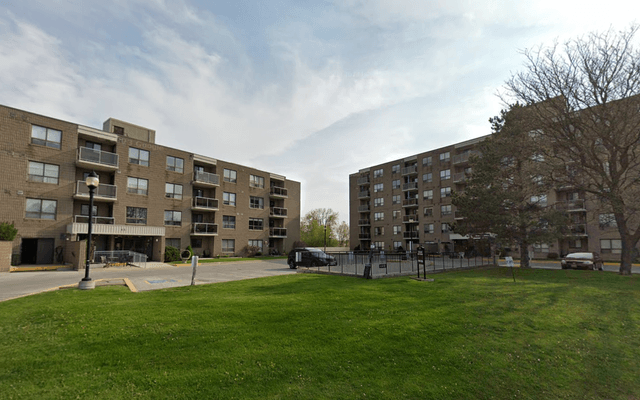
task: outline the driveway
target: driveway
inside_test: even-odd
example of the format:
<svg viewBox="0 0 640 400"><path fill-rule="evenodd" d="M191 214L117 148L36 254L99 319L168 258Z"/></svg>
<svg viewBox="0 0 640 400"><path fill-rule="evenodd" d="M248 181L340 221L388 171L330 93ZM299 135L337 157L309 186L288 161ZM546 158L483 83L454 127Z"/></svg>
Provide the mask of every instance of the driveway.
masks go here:
<svg viewBox="0 0 640 400"><path fill-rule="evenodd" d="M158 264L153 268L120 267L102 268L94 267L90 268L90 277L94 280L104 280L118 282L126 278L132 283L135 290L142 291L153 290L190 285L192 277L192 266L174 266L166 264ZM85 276L83 271L48 271L0 273L0 302L5 300L50 290L57 290L60 286L75 285ZM297 273L286 265L286 259L275 260L208 263L201 263L196 269L196 284L204 284Z"/></svg>

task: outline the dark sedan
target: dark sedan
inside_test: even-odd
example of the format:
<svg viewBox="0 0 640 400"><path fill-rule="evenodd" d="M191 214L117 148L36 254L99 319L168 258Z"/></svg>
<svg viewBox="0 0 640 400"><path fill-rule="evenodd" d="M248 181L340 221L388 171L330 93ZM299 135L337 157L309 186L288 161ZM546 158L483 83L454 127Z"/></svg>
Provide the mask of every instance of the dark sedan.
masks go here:
<svg viewBox="0 0 640 400"><path fill-rule="evenodd" d="M598 253L592 252L579 252L577 253L571 253L564 257L561 261L561 265L562 269L582 269L603 270L603 262Z"/></svg>

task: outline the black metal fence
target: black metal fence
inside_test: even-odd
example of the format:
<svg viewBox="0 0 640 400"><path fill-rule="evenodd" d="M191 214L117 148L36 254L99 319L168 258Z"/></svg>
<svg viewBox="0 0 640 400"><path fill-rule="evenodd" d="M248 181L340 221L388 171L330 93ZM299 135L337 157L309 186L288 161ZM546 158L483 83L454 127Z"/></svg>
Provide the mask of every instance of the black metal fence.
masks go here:
<svg viewBox="0 0 640 400"><path fill-rule="evenodd" d="M418 257L416 252L388 253L377 252L371 255L364 252L327 252L336 259L338 265L330 266L309 267L308 269L326 272L357 276L364 276L366 266L371 265L371 277L377 277L418 274ZM493 264L493 258L480 256L461 258L458 253L429 254L424 256L424 266L420 264L420 275L443 271L484 266Z"/></svg>

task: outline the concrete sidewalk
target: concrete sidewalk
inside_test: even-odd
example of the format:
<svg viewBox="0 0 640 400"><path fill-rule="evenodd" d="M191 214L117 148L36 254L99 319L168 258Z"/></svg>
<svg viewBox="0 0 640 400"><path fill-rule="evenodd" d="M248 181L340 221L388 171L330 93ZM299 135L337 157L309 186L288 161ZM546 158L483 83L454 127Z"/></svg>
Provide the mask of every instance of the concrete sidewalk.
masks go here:
<svg viewBox="0 0 640 400"><path fill-rule="evenodd" d="M132 291L144 291L191 285L192 268L188 266L175 266L167 264L157 263L144 269L135 267L121 267L101 268L92 266L90 270L90 277L97 282L97 286L104 284L121 284L128 280ZM57 290L61 287L74 286L84 277L84 270L79 271L67 270L0 273L0 301L7 300L32 294L53 290ZM202 263L197 267L196 278L196 285L297 273L289 268L284 258L277 260L265 260L213 263Z"/></svg>

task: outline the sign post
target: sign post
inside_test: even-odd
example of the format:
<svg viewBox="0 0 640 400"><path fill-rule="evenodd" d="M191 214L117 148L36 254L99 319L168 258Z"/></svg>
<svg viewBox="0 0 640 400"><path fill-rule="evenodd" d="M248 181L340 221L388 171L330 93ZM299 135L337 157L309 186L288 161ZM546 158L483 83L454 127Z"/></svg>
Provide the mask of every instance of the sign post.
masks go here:
<svg viewBox="0 0 640 400"><path fill-rule="evenodd" d="M511 270L514 283L516 282L515 276L513 268L514 268L514 262L512 257L508 256L505 258L508 268L509 266Z"/></svg>
<svg viewBox="0 0 640 400"><path fill-rule="evenodd" d="M193 271L192 275L191 286L194 286L195 284L196 270L196 268L198 264L198 256L195 256L195 254L192 258L192 265Z"/></svg>

